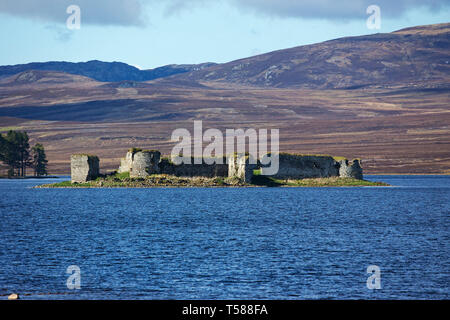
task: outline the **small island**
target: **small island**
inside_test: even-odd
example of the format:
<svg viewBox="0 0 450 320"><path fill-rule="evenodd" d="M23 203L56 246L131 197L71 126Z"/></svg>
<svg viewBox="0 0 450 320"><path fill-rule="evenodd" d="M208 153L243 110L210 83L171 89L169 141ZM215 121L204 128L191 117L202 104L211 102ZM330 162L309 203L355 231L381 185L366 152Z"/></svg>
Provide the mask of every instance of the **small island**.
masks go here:
<svg viewBox="0 0 450 320"><path fill-rule="evenodd" d="M213 163L192 158L189 164L175 164L168 158L161 157L161 153L156 150L144 150L132 147L127 153L118 170L107 174L101 174L99 168L99 159L96 155L78 154L71 156L71 180L58 183L41 185L36 188L143 188L166 187L337 187L360 186L389 186L382 182L372 182L363 179L363 173L360 159L348 160L344 158L325 155L306 155L282 153L278 154L279 164L279 171L274 175L265 175L266 167L258 161L254 162L248 154L234 154L223 158Z"/></svg>

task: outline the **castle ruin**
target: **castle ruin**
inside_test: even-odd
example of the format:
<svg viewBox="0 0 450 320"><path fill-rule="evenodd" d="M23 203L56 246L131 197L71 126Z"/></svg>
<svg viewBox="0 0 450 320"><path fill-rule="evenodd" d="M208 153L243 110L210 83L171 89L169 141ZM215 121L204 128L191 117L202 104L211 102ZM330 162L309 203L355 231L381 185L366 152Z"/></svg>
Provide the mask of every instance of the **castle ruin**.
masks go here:
<svg viewBox="0 0 450 320"><path fill-rule="evenodd" d="M144 178L153 174L165 174L183 177L235 177L246 183L250 183L255 169L261 169L261 174L266 175L267 168L254 160L247 154L234 154L222 159L221 163L206 163L204 159L197 161L199 159L191 158L191 164L175 164L167 158L161 158L161 153L156 150L144 150L133 148L128 151L125 157L121 161L118 173L129 172L131 178ZM339 177L363 179L363 171L361 165L361 161L357 159L350 161L346 159L338 160L330 156L322 155L303 155L279 153L279 171L270 177L281 180L313 178ZM99 175L99 162L98 157L86 155L72 155L71 160L72 182L84 182L96 179Z"/></svg>
<svg viewBox="0 0 450 320"><path fill-rule="evenodd" d="M363 171L361 165L361 161L358 159L354 159L354 160L350 162L346 159L339 161L339 175L340 177L344 177L353 178L361 180L363 179Z"/></svg>
<svg viewBox="0 0 450 320"><path fill-rule="evenodd" d="M244 154L236 154L229 157L228 172L228 177L235 177L240 179L246 183L250 183L252 179L254 170L259 168L258 166L253 160L250 155Z"/></svg>
<svg viewBox="0 0 450 320"><path fill-rule="evenodd" d="M96 179L100 175L99 166L99 157L95 156L83 154L75 154L71 156L71 179L72 183L81 183Z"/></svg>
<svg viewBox="0 0 450 320"><path fill-rule="evenodd" d="M160 172L159 165L161 157L161 152L154 150L142 150L133 148L128 151L125 158L121 159L121 164L118 170L119 173L129 172L131 178L142 178L152 174L156 174Z"/></svg>

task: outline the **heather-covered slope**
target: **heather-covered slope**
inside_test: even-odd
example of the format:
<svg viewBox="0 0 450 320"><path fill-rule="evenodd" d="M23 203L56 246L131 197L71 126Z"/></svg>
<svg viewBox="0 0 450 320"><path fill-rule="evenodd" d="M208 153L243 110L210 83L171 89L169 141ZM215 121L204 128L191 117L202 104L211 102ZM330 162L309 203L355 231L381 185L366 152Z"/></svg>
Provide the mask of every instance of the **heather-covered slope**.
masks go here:
<svg viewBox="0 0 450 320"><path fill-rule="evenodd" d="M423 87L436 87L450 82L450 23L436 25L424 26L405 29L392 33L343 38L310 45L281 50L214 66L206 69L181 75L180 77L197 81L217 81L267 87L279 87L283 88L296 87L319 89L328 88L385 87L395 85L411 85Z"/></svg>

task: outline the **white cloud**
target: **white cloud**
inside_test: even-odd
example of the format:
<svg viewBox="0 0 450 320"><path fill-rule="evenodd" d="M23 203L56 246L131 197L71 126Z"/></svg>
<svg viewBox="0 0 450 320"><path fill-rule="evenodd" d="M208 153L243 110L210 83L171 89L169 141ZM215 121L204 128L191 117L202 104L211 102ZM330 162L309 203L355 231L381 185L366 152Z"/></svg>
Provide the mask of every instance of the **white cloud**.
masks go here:
<svg viewBox="0 0 450 320"><path fill-rule="evenodd" d="M28 18L35 18L58 23L65 23L67 17L66 8L73 3L81 7L82 23L104 25L141 26L146 24L145 14L146 6L158 5L163 4L167 14L180 13L184 10L219 2L227 3L244 11L267 15L285 17L318 18L334 20L360 18L365 15L365 11L368 6L374 4L381 7L382 16L393 17L398 17L410 9L419 8L424 8L432 10L439 10L443 7L450 7L450 0L322 0L75 0L19 0L9 1L1 0L0 5L0 12Z"/></svg>
<svg viewBox="0 0 450 320"><path fill-rule="evenodd" d="M269 15L292 17L314 18L335 19L345 19L360 18L365 15L367 6L374 4L379 6L384 16L396 17L401 15L410 9L420 7L424 7L433 10L438 10L443 6L449 6L450 0L429 0L425 1L421 0L274 0L273 0L228 0L235 5L245 9ZM190 0L195 2L198 0Z"/></svg>
<svg viewBox="0 0 450 320"><path fill-rule="evenodd" d="M214 0L214 2L224 2L244 10L271 16L312 18L335 19L347 19L360 18L366 14L366 8L370 5L376 4L381 8L383 15L393 17L400 16L410 9L421 7L433 10L438 10L444 6L450 6L450 0L351 0ZM158 0L165 3L169 12L178 12L188 8L197 7L206 3L211 3L211 1L199 0ZM153 2L157 0L147 0L147 2Z"/></svg>
<svg viewBox="0 0 450 320"><path fill-rule="evenodd" d="M105 25L139 26L144 24L142 0L47 0L20 0L8 1L2 0L0 3L0 12L16 16L28 18L39 19L50 22L65 23L68 16L66 12L67 7L73 4L78 5L81 9L82 23L90 24Z"/></svg>

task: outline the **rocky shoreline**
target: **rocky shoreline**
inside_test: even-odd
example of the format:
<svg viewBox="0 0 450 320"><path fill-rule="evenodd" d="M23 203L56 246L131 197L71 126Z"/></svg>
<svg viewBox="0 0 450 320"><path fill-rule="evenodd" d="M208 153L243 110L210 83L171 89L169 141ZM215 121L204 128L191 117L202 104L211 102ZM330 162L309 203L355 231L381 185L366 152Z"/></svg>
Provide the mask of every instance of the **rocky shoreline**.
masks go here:
<svg viewBox="0 0 450 320"><path fill-rule="evenodd" d="M233 177L229 178L217 177L212 178L202 177L179 177L170 175L160 174L150 175L144 178L130 178L128 173L100 177L94 180L82 183L78 183L69 181L64 181L59 183L40 185L34 188L155 188L159 187L168 188L173 187L177 188L202 187L206 187L210 188L217 187L350 187L373 186L390 186L382 182L374 182L351 178L333 177L323 178L293 179L281 180L255 174L250 182L245 182L241 179Z"/></svg>

